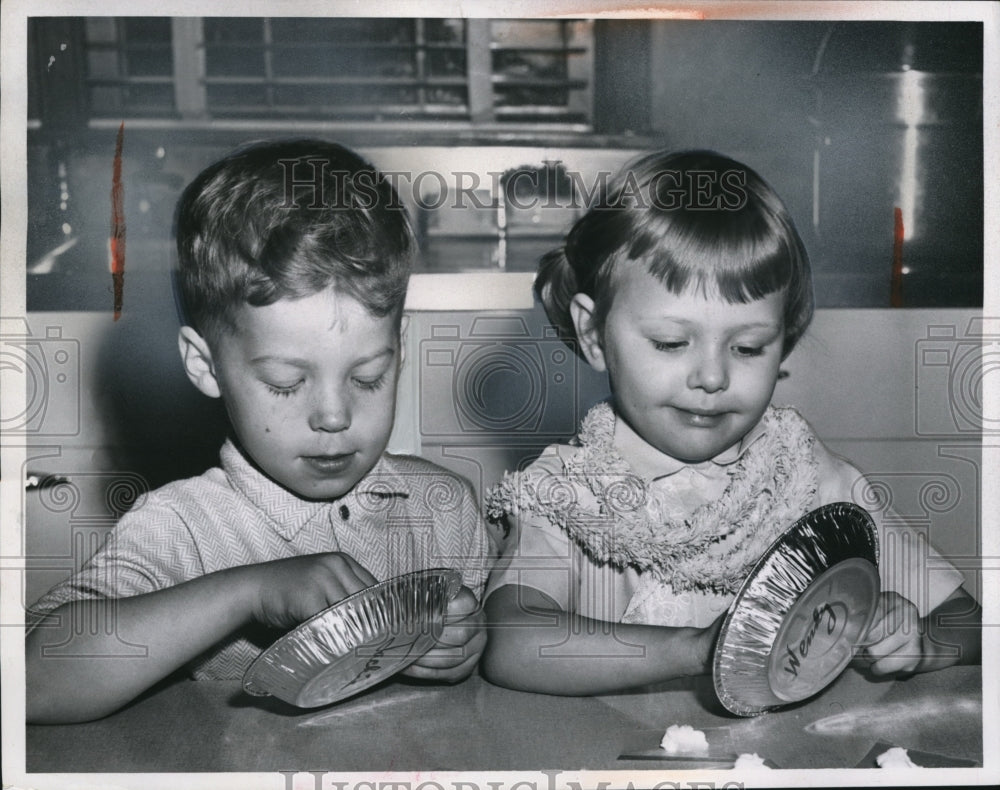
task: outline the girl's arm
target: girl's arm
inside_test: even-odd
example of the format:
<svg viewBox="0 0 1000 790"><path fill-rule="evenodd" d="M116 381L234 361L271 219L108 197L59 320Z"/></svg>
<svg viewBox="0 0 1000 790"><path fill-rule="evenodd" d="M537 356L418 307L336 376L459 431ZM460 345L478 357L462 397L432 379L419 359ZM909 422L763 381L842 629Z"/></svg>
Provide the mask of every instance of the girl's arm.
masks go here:
<svg viewBox="0 0 1000 790"><path fill-rule="evenodd" d="M565 612L547 595L530 587L508 584L491 593L485 604L490 637L480 666L484 676L495 684L520 690L563 695L588 695L620 691L681 676L702 674L710 671L713 644L723 617L707 629L670 627L602 622Z"/></svg>
<svg viewBox="0 0 1000 790"><path fill-rule="evenodd" d="M60 606L28 634L26 643L27 721L34 723L79 722L108 715L251 620L287 630L322 609L374 582L374 577L347 555L333 553L297 557L219 571L161 590L127 598L78 601ZM122 643L144 648L145 656L122 655Z"/></svg>

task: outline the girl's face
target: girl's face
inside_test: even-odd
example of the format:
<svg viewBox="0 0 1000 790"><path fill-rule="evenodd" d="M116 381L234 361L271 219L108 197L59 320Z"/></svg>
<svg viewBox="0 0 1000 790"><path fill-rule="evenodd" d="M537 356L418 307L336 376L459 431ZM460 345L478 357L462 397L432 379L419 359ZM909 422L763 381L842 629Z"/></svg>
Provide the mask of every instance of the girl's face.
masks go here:
<svg viewBox="0 0 1000 790"><path fill-rule="evenodd" d="M586 358L598 370L607 370L617 411L638 435L662 453L691 464L708 460L735 444L759 421L770 401L778 375L783 339L783 293L779 292L746 304L730 303L710 291L706 296L692 288L677 296L641 267L627 267L618 275L612 304L600 336L587 322L593 303L587 296L577 295L574 315Z"/></svg>

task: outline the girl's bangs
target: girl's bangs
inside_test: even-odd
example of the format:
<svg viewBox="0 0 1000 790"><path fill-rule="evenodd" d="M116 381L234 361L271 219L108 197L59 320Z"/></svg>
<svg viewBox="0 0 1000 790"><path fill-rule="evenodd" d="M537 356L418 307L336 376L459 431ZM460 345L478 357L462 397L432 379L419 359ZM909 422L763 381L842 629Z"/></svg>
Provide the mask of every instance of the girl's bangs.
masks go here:
<svg viewBox="0 0 1000 790"><path fill-rule="evenodd" d="M637 234L629 248L627 257L645 264L649 272L660 280L669 291L679 294L693 287L704 294L717 293L729 303L746 303L788 288L795 274L794 250L789 249L784 239L764 222L746 222L757 218L735 215L721 215L714 213L696 216L693 221L678 221L679 217L670 218L655 229L645 229ZM692 212L680 212L682 217L690 220Z"/></svg>

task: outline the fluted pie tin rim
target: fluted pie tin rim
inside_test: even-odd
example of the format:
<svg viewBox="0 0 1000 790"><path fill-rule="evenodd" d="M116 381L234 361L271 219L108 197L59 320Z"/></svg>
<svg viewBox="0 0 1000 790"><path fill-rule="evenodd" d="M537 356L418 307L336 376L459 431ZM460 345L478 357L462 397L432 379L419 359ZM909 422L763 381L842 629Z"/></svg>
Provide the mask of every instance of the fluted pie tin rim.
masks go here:
<svg viewBox="0 0 1000 790"><path fill-rule="evenodd" d="M325 705L350 697L406 668L432 648L443 627L448 604L462 586L460 574L450 569L429 569L401 575L372 585L345 598L308 619L278 639L254 660L243 676L243 690L254 696L273 696L298 707L308 708Z"/></svg>
<svg viewBox="0 0 1000 790"><path fill-rule="evenodd" d="M819 507L799 519L768 548L745 579L727 613L714 646L713 683L718 699L727 710L739 716L754 716L811 697L832 683L849 663L872 622L880 590L878 570L878 534L869 512L850 502L838 502Z"/></svg>

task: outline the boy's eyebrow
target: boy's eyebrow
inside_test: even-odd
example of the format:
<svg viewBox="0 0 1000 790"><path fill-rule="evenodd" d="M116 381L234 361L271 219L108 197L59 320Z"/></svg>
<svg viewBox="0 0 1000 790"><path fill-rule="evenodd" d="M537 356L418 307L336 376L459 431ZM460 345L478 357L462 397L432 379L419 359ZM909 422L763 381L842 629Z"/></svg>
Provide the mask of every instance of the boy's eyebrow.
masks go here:
<svg viewBox="0 0 1000 790"><path fill-rule="evenodd" d="M257 364L270 362L274 362L302 367L310 367L313 363L307 359L296 357L288 357L267 354L255 357L250 360L250 364ZM380 350L369 355L352 361L352 367L362 366L386 356L391 356L395 354L396 350L393 346L386 346Z"/></svg>

